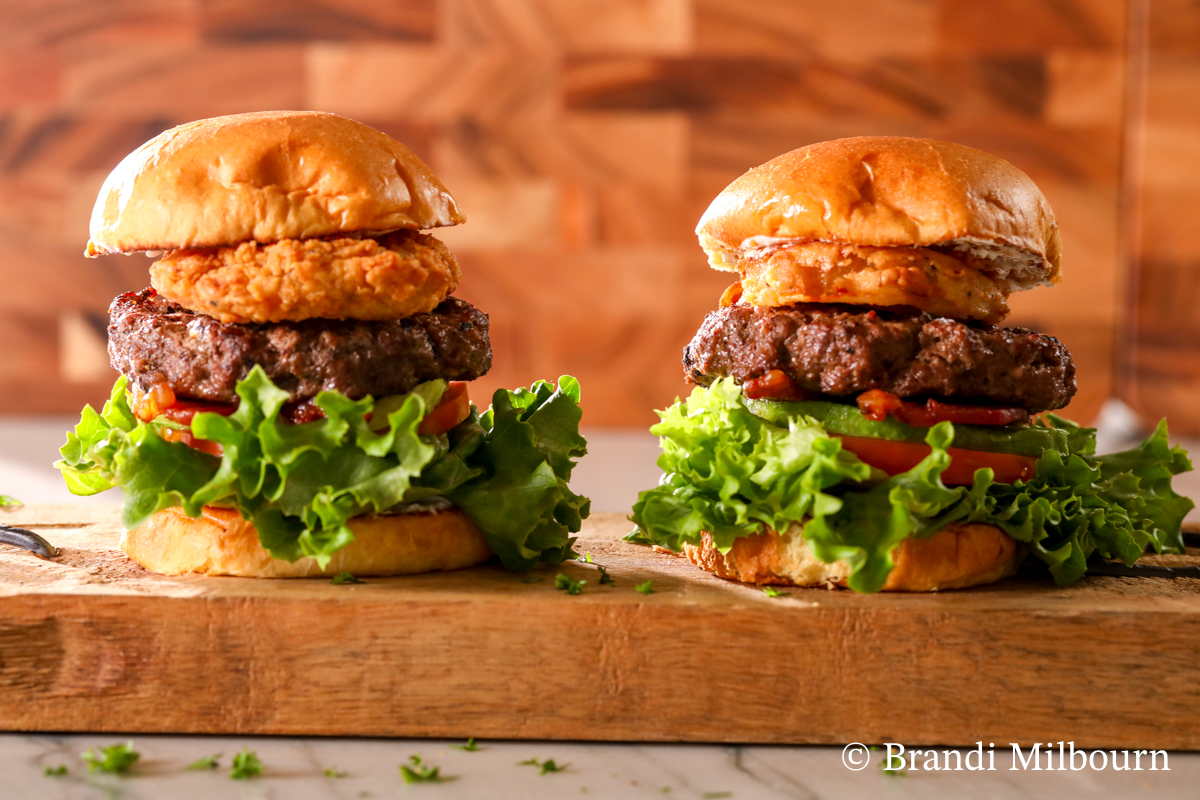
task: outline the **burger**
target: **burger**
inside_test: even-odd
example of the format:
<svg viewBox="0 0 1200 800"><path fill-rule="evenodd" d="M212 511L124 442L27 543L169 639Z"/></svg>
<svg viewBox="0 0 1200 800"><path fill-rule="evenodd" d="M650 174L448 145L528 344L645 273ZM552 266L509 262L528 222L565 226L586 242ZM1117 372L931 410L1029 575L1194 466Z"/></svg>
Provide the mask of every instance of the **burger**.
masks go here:
<svg viewBox="0 0 1200 800"><path fill-rule="evenodd" d="M1166 423L1131 451L1097 457L1094 432L1048 412L1064 407L1077 389L1070 353L1054 338L1025 329L1001 327L1010 294L1060 281L1061 240L1056 219L1044 195L1027 175L1000 158L958 144L902 137L861 137L811 144L752 169L716 196L696 229L711 266L738 274L683 353L684 374L697 385L689 397L660 412L661 485L638 496L630 540L683 553L699 567L724 578L758 584L841 585L863 592L960 588L1000 580L1028 556L1064 585L1081 578L1091 557L1134 561L1147 549L1183 553L1181 521L1193 504L1171 490L1171 476L1191 467L1184 451L1168 446Z"/></svg>
<svg viewBox="0 0 1200 800"><path fill-rule="evenodd" d="M498 390L483 414L469 400L468 382L489 372L492 357L487 314L452 295L461 278L458 262L441 240L421 231L464 222L456 202L425 164L401 143L364 124L324 112L267 112L206 119L166 131L127 156L105 180L92 214L87 256L141 252L152 257L149 288L119 296L111 306L107 345L112 366L121 373L102 412L86 407L57 464L74 494L91 495L117 485L124 491L122 550L152 572L281 577L333 574L396 575L469 566L496 556L512 570L566 558L590 503L568 487L574 459L584 454L578 384L570 377L516 391Z"/></svg>

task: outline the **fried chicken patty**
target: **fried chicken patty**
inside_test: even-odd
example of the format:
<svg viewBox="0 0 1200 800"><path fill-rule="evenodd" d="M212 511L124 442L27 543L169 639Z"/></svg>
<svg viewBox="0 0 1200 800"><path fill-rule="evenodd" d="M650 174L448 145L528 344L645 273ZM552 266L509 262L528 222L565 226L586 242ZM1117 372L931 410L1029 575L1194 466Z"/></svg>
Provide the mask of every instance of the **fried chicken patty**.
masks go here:
<svg viewBox="0 0 1200 800"><path fill-rule="evenodd" d="M144 391L165 381L179 398L236 403L235 386L257 363L277 386L289 392L293 400L310 397L323 390L334 390L356 399L368 394L377 397L408 392L420 383L437 378L468 381L486 374L492 365L488 315L465 302L450 296L429 313L419 313L398 320L370 321L317 319L269 324L224 323L171 302L149 289L118 296L111 305L108 348L111 364Z"/></svg>
<svg viewBox="0 0 1200 800"><path fill-rule="evenodd" d="M981 323L968 323L923 313L829 305L762 307L739 304L711 312L683 354L684 371L697 383L708 384L717 377L730 376L742 383L780 369L802 390L837 396L847 396L879 388L905 398L936 397L1023 407L1033 413L1065 407L1076 391L1075 370L1070 354L1056 338L1017 328L1004 329Z"/></svg>
<svg viewBox="0 0 1200 800"><path fill-rule="evenodd" d="M948 254L931 248L866 246L823 242L806 242L783 245L774 244L748 250L738 265L745 302L761 306L784 306L801 303L865 303L881 306L909 306L933 314L961 319L977 319L997 323L1009 314L1007 282L988 270L983 261L968 254Z"/></svg>
<svg viewBox="0 0 1200 800"><path fill-rule="evenodd" d="M394 319L432 310L457 287L461 274L455 257L439 239L416 231L402 230L378 238L336 237L312 239L288 239L268 244L249 241L235 246L171 251L150 267L152 286L163 296L184 307L228 323L299 321L314 318L372 320Z"/></svg>

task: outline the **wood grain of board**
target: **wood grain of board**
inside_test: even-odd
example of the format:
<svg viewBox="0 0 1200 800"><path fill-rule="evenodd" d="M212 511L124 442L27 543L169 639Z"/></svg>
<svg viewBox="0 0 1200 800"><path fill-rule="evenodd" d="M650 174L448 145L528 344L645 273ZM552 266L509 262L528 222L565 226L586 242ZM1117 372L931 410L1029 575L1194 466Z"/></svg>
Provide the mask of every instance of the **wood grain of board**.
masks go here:
<svg viewBox="0 0 1200 800"><path fill-rule="evenodd" d="M1200 580L1089 578L1070 588L1018 577L988 588L938 594L861 596L845 591L794 589L779 598L699 572L682 559L621 542L629 524L618 514L590 518L577 544L616 579L615 587L599 584L596 566L575 562L534 571L535 584L497 566L336 586L324 579L284 580L156 576L130 563L118 549L118 509L106 505L33 506L0 515L5 523L33 527L62 549L54 561L0 546L0 729L13 730L786 743L896 742L971 746L977 741L1034 743L1068 739L1078 746L1200 749ZM558 571L589 581L577 597L553 588ZM641 595L633 586L649 579L657 592ZM1172 563L1196 563L1198 556L1161 557Z"/></svg>

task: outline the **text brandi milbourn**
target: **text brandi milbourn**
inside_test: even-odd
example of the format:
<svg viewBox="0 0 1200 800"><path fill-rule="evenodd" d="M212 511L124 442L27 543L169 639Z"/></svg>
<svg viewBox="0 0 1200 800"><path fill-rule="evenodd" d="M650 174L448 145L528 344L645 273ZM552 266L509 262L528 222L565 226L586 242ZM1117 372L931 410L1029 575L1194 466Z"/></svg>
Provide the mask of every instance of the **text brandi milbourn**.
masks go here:
<svg viewBox="0 0 1200 800"><path fill-rule="evenodd" d="M1167 751L1163 750L1096 750L1076 749L1073 741L1039 744L1024 748L1016 743L1010 743L1011 751L1002 750L998 766L994 742L985 749L982 742L977 742L975 748L970 750L946 749L942 750L909 748L897 743L885 743L886 753L883 769L890 771L989 771L1004 770L1038 771L1047 770L1063 771L1102 770L1111 769L1117 771L1169 771Z"/></svg>

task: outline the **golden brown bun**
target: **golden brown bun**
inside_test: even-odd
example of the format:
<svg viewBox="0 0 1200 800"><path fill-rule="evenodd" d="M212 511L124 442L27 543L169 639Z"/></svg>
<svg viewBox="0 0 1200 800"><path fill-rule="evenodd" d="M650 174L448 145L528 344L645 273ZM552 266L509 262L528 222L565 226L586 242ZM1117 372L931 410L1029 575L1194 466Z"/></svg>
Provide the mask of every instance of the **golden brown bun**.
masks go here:
<svg viewBox="0 0 1200 800"><path fill-rule="evenodd" d="M459 224L465 220L450 195L424 163L401 143L364 124L324 112L285 111L243 114L195 121L162 133L127 156L106 179L93 210L87 255L230 245L246 241L270 242L354 232L379 233L403 228L420 229Z"/></svg>
<svg viewBox="0 0 1200 800"><path fill-rule="evenodd" d="M701 219L696 231L713 267L735 271L744 252L757 246L781 244L778 240L817 241L888 247L946 246L984 258L1017 290L1059 281L1061 242L1056 218L1041 191L1028 176L1001 158L959 144L903 137L861 137L817 143L789 152L747 172L717 196Z"/></svg>
<svg viewBox="0 0 1200 800"><path fill-rule="evenodd" d="M391 576L468 567L486 561L493 554L476 525L462 512L454 508L430 514L356 517L349 524L356 541L335 552L323 571L312 558L303 558L293 563L271 558L259 543L255 527L231 509L206 507L198 520L189 517L176 507L157 512L138 528L124 532L119 546L137 563L154 572L170 575L191 573L272 578L336 575L346 571L357 576Z"/></svg>
<svg viewBox="0 0 1200 800"><path fill-rule="evenodd" d="M1014 573L1017 565L1016 542L995 526L978 523L953 524L925 539L905 539L890 553L895 564L883 587L885 591L921 592L961 588L994 582ZM851 569L843 560L827 564L817 559L796 525L782 535L770 530L762 534L736 539L728 552L723 554L714 546L711 537L705 532L701 545L684 545L683 552L695 565L720 577L749 583L806 586L845 586Z"/></svg>

